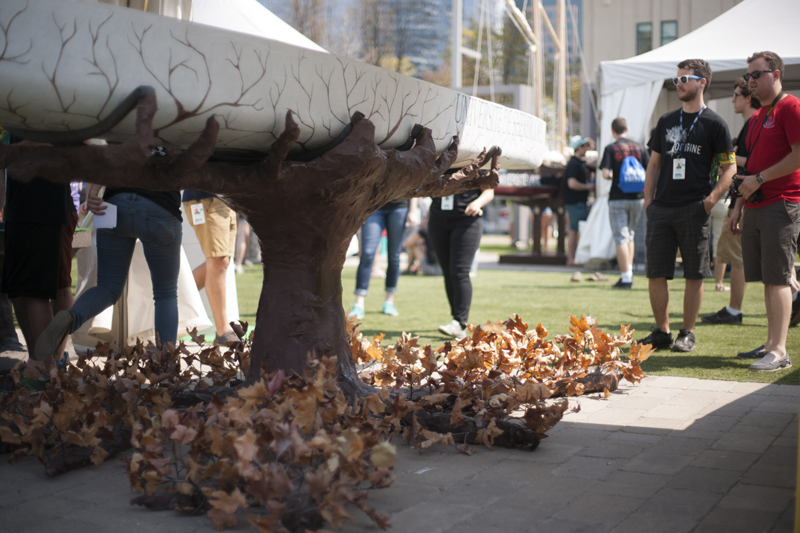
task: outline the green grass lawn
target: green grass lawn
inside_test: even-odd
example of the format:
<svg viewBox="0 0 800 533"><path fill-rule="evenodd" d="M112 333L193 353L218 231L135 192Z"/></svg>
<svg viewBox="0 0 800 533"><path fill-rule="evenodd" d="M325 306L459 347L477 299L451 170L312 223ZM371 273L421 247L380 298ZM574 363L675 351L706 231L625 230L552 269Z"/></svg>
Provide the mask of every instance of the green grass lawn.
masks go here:
<svg viewBox="0 0 800 533"><path fill-rule="evenodd" d="M635 339L645 336L653 324L645 278L637 275L632 291L614 291L610 287L617 277L609 274L610 282L570 282L570 274L483 270L473 280L474 289L470 320L474 324L506 319L516 313L532 327L541 322L552 335L567 333L569 314L595 316L603 329L617 331L622 323L636 328ZM786 384L800 384L800 328L790 329L787 347L789 352L798 363L794 369L769 373L754 373L747 370L748 362L736 358L736 352L753 349L764 342L767 328L762 284L753 284L747 289L744 305L745 318L742 326L717 326L698 323L696 328L697 348L688 355L660 350L642 365L648 374L742 381L771 382ZM395 301L401 316L393 317L380 313L383 296L383 280L373 278L361 329L367 335L385 333L387 342L394 342L403 331L420 337L420 343L440 346L448 339L437 332L437 327L451 321L442 278L402 276ZM261 266L247 267L245 274L237 276L240 314L242 320L254 323L261 281ZM728 303L729 293L715 292L713 278L705 283L705 296L701 314L712 314ZM681 324L683 279L676 279L670 283L672 299L671 326L676 335ZM342 277L344 293L343 303L348 310L352 303L352 292L355 285L355 268L345 268Z"/></svg>

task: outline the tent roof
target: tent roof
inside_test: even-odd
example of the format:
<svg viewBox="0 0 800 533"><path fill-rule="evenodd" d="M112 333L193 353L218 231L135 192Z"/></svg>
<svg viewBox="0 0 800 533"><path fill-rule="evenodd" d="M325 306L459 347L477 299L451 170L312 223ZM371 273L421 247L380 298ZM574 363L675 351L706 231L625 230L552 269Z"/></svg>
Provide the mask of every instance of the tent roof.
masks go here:
<svg viewBox="0 0 800 533"><path fill-rule="evenodd" d="M746 58L757 51L768 50L776 52L784 61L788 70L784 74L784 87L788 89L800 87L800 41L796 33L800 27L800 11L796 0L745 0L706 24L673 42L641 55L617 61L605 61L600 63L602 94L608 94L631 86L653 81L670 79L675 75L678 63L685 59L699 57L709 62L713 73L710 90L722 93L708 95L713 98L729 93L733 81L744 73L747 67Z"/></svg>
<svg viewBox="0 0 800 533"><path fill-rule="evenodd" d="M327 51L293 28L255 0L193 0L190 21L269 39L320 52Z"/></svg>

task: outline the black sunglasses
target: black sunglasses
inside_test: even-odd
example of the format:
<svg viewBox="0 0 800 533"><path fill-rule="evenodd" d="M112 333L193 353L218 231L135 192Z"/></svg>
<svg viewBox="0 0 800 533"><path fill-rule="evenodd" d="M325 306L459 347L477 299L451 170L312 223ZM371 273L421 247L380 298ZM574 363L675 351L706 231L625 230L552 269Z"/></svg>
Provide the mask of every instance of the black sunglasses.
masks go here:
<svg viewBox="0 0 800 533"><path fill-rule="evenodd" d="M770 73L774 72L774 69L768 69L764 70L757 70L751 73L752 72L745 73L743 77L744 77L745 81L749 81L751 78L755 80L759 79L762 73Z"/></svg>
<svg viewBox="0 0 800 533"><path fill-rule="evenodd" d="M744 94L735 92L733 94L733 99L734 99L740 96L744 96Z"/></svg>

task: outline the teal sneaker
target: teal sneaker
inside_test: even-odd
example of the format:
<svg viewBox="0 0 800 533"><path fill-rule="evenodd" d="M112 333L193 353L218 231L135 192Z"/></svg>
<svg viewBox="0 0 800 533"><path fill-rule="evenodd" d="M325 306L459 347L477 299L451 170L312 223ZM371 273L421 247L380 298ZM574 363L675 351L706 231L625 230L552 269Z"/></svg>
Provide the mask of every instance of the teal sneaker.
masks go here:
<svg viewBox="0 0 800 533"><path fill-rule="evenodd" d="M358 304L354 304L349 313L348 317L352 318L363 319L365 314L364 306Z"/></svg>
<svg viewBox="0 0 800 533"><path fill-rule="evenodd" d="M398 310L392 302L384 302L382 308L382 312L387 315L394 316L398 316L399 314Z"/></svg>

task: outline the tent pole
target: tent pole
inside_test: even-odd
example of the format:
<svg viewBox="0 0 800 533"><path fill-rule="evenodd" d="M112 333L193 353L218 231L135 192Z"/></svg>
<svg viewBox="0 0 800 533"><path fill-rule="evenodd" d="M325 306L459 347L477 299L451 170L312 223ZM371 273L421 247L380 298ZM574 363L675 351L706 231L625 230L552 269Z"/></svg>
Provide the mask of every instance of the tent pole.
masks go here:
<svg viewBox="0 0 800 533"><path fill-rule="evenodd" d="M558 66L558 101L557 124L557 136L558 150L563 153L565 147L566 133L566 71L567 51L566 28L566 15L565 0L558 0L557 7L558 41L557 45L559 57Z"/></svg>
<svg viewBox="0 0 800 533"><path fill-rule="evenodd" d="M534 98L533 114L539 118L543 118L543 97L544 87L543 64L543 56L542 47L543 43L541 5L537 0L532 3L532 16L533 31L539 42L534 52L533 63L533 74L535 87Z"/></svg>

